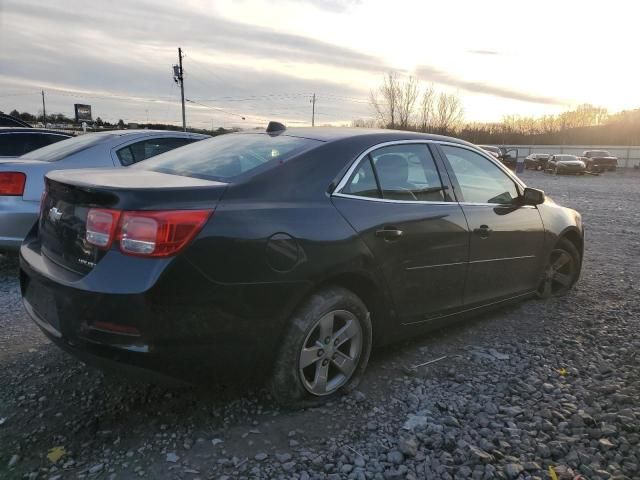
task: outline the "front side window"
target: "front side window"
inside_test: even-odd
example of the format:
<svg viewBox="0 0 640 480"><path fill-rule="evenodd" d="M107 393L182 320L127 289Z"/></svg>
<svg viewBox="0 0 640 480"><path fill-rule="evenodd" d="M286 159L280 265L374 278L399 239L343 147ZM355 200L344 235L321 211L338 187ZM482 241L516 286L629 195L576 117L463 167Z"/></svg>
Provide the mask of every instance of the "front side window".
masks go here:
<svg viewBox="0 0 640 480"><path fill-rule="evenodd" d="M440 146L444 152L454 174L458 182L462 201L469 203L509 204L520 195L516 185L510 178L488 159L479 154L467 149L446 145Z"/></svg>

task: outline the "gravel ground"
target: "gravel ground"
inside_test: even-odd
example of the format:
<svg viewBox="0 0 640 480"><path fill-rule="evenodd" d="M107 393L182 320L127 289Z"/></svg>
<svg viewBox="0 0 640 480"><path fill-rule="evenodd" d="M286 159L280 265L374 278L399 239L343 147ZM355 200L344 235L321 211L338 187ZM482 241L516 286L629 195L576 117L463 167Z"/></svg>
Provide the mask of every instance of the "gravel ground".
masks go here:
<svg viewBox="0 0 640 480"><path fill-rule="evenodd" d="M505 478L640 478L640 304L637 291L640 280L640 171L569 178L526 171L525 182L545 190L558 202L582 211L587 231L587 247L582 280L568 296L544 301L532 300L374 354L360 391L324 407L295 412L280 411L263 391L238 387L177 390L124 382L88 368L51 345L24 314L19 300L15 260L0 255L0 478L202 478L326 478L330 479ZM445 356L442 360L417 368L409 367Z"/></svg>

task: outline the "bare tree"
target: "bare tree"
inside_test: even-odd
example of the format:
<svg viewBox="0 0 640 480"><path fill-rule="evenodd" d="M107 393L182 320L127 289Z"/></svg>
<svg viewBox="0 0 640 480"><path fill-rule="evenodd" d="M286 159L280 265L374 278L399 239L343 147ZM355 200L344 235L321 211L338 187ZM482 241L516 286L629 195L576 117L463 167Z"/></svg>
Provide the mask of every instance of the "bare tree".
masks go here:
<svg viewBox="0 0 640 480"><path fill-rule="evenodd" d="M434 119L434 104L436 92L432 84L423 90L420 105L420 119L419 130L423 132L428 132L432 127Z"/></svg>
<svg viewBox="0 0 640 480"><path fill-rule="evenodd" d="M398 82L398 92L399 96L398 103L398 126L402 129L409 129L412 120L414 116L414 108L419 95L418 83L415 77L411 76L407 78L407 80Z"/></svg>
<svg viewBox="0 0 640 480"><path fill-rule="evenodd" d="M390 72L384 78L382 86L379 87L377 91L372 90L370 93L370 102L374 109L377 116L384 127L393 129L397 127L398 116L400 107L400 88L397 76L394 72Z"/></svg>
<svg viewBox="0 0 640 480"><path fill-rule="evenodd" d="M351 123L351 127L358 128L374 128L378 125L376 119L372 118L357 118L359 119L354 119Z"/></svg>
<svg viewBox="0 0 640 480"><path fill-rule="evenodd" d="M456 131L461 126L463 118L463 109L460 97L457 94L441 92L438 96L437 103L437 108L435 112L435 129L441 133L451 133Z"/></svg>

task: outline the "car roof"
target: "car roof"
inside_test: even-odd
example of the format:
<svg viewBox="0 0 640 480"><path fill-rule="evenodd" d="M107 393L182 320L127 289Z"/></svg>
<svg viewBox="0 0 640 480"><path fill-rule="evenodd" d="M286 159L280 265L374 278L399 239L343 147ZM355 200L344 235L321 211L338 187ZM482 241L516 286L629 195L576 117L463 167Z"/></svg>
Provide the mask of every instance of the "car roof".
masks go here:
<svg viewBox="0 0 640 480"><path fill-rule="evenodd" d="M0 133L47 133L63 135L69 136L73 136L72 134L57 130L51 129L40 128L24 127L0 127Z"/></svg>
<svg viewBox="0 0 640 480"><path fill-rule="evenodd" d="M272 134L304 138L326 142L330 142L350 138L361 138L386 136L389 141L398 140L431 140L455 143L466 145L476 146L470 143L456 138L439 135L399 130L340 127L294 127ZM254 133L263 134L264 130L248 130L237 133L241 135Z"/></svg>
<svg viewBox="0 0 640 480"><path fill-rule="evenodd" d="M152 135L157 136L167 136L190 137L195 137L208 138L209 136L204 134L180 131L170 130L135 129L129 129L125 130L112 130L93 132L87 132L87 134L98 135L107 137L110 136L126 137L133 136L148 136Z"/></svg>

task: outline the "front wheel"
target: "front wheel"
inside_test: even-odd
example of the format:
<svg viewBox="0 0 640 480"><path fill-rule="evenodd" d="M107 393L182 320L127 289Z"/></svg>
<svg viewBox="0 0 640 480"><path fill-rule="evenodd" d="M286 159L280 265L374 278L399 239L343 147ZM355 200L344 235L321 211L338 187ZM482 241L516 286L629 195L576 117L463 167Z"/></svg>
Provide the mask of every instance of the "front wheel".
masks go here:
<svg viewBox="0 0 640 480"><path fill-rule="evenodd" d="M574 244L565 238L561 238L551 253L549 259L544 271L542 280L538 289L538 296L541 298L548 298L552 296L560 296L565 294L571 289L578 279L580 260L580 254Z"/></svg>
<svg viewBox="0 0 640 480"><path fill-rule="evenodd" d="M340 393L347 393L356 388L367 366L372 344L372 330L369 312L363 302L353 292L338 286L327 288L312 294L292 316L287 334L283 339L276 361L270 384L271 393L279 403L291 407L305 407L319 404Z"/></svg>

